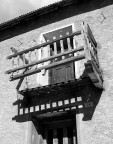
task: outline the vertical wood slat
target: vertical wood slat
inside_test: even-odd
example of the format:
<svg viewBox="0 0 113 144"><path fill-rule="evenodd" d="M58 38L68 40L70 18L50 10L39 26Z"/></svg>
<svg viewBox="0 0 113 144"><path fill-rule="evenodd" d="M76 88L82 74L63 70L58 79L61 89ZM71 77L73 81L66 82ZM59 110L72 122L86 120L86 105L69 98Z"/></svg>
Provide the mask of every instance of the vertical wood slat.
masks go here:
<svg viewBox="0 0 113 144"><path fill-rule="evenodd" d="M76 40L76 36L77 35L73 36L73 44L75 50L78 46L77 39Z"/></svg>
<svg viewBox="0 0 113 144"><path fill-rule="evenodd" d="M91 44L89 40L88 39L88 44L89 48L95 59L96 64L98 67L99 63L96 51L94 49Z"/></svg>
<svg viewBox="0 0 113 144"><path fill-rule="evenodd" d="M64 47L63 40L60 40L61 53L64 53ZM65 56L62 56L62 59L65 59ZM59 36L62 37L62 35Z"/></svg>
<svg viewBox="0 0 113 144"><path fill-rule="evenodd" d="M60 40L61 52L62 54L64 51L64 49L63 40Z"/></svg>
<svg viewBox="0 0 113 144"><path fill-rule="evenodd" d="M61 53L65 52L64 51L64 49L63 40L60 40ZM63 35L60 35L60 39L62 36Z"/></svg>
<svg viewBox="0 0 113 144"><path fill-rule="evenodd" d="M57 129L53 129L53 144L58 144L58 135L57 137L58 133L57 135Z"/></svg>
<svg viewBox="0 0 113 144"><path fill-rule="evenodd" d="M97 44L94 37L88 24L84 24L87 26L85 26L86 28L86 32L90 39L87 38L87 41L89 45L91 52L92 52L97 63L98 66L99 64L99 62L97 54L94 47L98 46L97 45ZM91 42L92 41L94 42Z"/></svg>
<svg viewBox="0 0 113 144"><path fill-rule="evenodd" d="M68 139L67 132L67 128L65 126L63 129L63 144L68 144Z"/></svg>
<svg viewBox="0 0 113 144"><path fill-rule="evenodd" d="M70 41L70 38L67 38L67 40L68 50L71 50L72 49Z"/></svg>
<svg viewBox="0 0 113 144"><path fill-rule="evenodd" d="M57 43L55 42L53 43L54 49L54 55L58 54L57 53ZM54 40L57 38L54 36L53 39Z"/></svg>
<svg viewBox="0 0 113 144"><path fill-rule="evenodd" d="M57 43L55 41L54 46L54 55L58 54L57 53Z"/></svg>

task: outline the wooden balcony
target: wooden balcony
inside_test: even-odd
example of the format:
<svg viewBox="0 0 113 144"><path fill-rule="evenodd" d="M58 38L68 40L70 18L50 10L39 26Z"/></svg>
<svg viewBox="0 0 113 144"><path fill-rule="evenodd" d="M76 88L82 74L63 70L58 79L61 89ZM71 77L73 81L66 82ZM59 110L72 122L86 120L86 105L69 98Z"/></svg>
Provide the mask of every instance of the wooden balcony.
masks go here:
<svg viewBox="0 0 113 144"><path fill-rule="evenodd" d="M83 23L80 31L77 31L73 33L69 34L67 32L66 36L62 37L62 36L58 39L53 39L53 41L49 41L31 48L18 52L13 48L12 47L13 54L6 58L12 61L12 69L6 71L6 74L10 74L10 81L12 81L26 77L34 74L39 73L43 70L45 71L47 70L51 70L51 69L64 64L72 62L77 62L82 60L85 59L86 61L84 64L85 68L84 71L87 76L92 82L95 86L102 89L103 87L103 81L100 69L97 53L97 44L95 39L88 24L84 23ZM51 49L54 50L54 55L51 55L46 58L39 59L38 57L39 53L44 47L47 47L51 52ZM77 41L77 37L80 35L81 35L83 39L83 45L78 45ZM57 43L59 43L59 46L61 50L61 54L56 52L58 48ZM39 65L44 63L45 62L49 62L45 65L40 65L42 66ZM58 61L54 61L59 58L61 59ZM66 44L67 50L65 50L65 46ZM76 75L74 81L78 82L76 80ZM15 65L13 64L16 63ZM80 79L82 78L81 76Z"/></svg>

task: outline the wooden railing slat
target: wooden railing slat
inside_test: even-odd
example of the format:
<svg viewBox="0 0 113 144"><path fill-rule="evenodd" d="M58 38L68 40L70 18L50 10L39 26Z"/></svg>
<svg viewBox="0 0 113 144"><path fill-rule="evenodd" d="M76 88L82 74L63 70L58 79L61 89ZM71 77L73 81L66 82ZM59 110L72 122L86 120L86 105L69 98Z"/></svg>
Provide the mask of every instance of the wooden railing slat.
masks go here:
<svg viewBox="0 0 113 144"><path fill-rule="evenodd" d="M73 49L69 51L67 51L63 53L58 54L50 57L46 58L36 61L30 63L19 67L17 68L11 69L5 72L7 74L11 74L9 73L14 72L18 70L25 69L25 68L33 66L47 61L57 58L61 56L66 55L72 53L74 53L78 51L83 51L84 49L82 46L76 49Z"/></svg>
<svg viewBox="0 0 113 144"><path fill-rule="evenodd" d="M70 38L67 38L67 40L68 50L71 50L72 48L70 42Z"/></svg>
<svg viewBox="0 0 113 144"><path fill-rule="evenodd" d="M41 70L45 69L46 70L56 67L56 66L71 62L81 60L85 58L85 54L81 54L81 55L74 57L70 57L72 58L65 59L61 61L56 62L45 66L40 67L34 70L31 70L27 71L23 74L24 73L16 75L10 78L10 81L18 79L22 77L29 76L29 75L41 72Z"/></svg>
<svg viewBox="0 0 113 144"><path fill-rule="evenodd" d="M55 41L54 46L54 55L57 55L57 45Z"/></svg>
<svg viewBox="0 0 113 144"><path fill-rule="evenodd" d="M15 54L10 55L6 58L9 59L11 59L13 57L17 57L18 55L22 55L24 53L28 53L30 51L34 51L36 49L41 49L39 48L44 47L53 43L64 39L69 37L73 37L75 35L80 35L81 33L81 31L76 31L78 32L75 32L67 36L61 37L63 38L56 39L52 41L46 42L37 46L33 47L30 48L19 52Z"/></svg>
<svg viewBox="0 0 113 144"><path fill-rule="evenodd" d="M64 47L63 40L60 40L61 53L64 53Z"/></svg>

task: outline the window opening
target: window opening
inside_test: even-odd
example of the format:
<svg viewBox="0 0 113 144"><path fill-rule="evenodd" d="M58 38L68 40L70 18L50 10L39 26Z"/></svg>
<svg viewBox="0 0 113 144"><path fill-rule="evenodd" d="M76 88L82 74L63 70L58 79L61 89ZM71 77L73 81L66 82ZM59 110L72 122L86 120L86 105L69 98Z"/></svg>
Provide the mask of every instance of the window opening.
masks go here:
<svg viewBox="0 0 113 144"><path fill-rule="evenodd" d="M74 80L75 78L75 70L74 66L75 68L74 62L69 62L71 63L64 64L56 67L50 70L50 79L49 83L52 84ZM50 47L50 56L51 56L61 53L65 52L65 51L73 49L73 38L71 37L58 41L55 41L57 42L51 44ZM64 36L68 35L72 33L72 25L69 26L55 30L44 34L43 35L46 41L52 41L56 39L56 40L62 37L66 37ZM70 56L69 54L61 57L59 57L51 61L51 63L53 63L73 56L72 53ZM69 44L70 42L70 48L69 46L68 42Z"/></svg>

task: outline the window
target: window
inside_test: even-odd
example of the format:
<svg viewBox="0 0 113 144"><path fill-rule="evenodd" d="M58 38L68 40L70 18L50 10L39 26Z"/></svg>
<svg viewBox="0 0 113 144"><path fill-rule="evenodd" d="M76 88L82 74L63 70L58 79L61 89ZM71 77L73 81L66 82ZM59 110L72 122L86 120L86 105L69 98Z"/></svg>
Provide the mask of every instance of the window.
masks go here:
<svg viewBox="0 0 113 144"><path fill-rule="evenodd" d="M50 71L50 83L52 84L64 82L72 80L76 79L75 78L74 67L74 63L72 62L70 63L61 65L56 67L51 70ZM57 54L62 53L73 48L73 39L71 36L69 39L70 43L70 47L69 49L68 42L67 38L66 38L62 40L57 41L54 43L50 45L50 55L52 56ZM56 39L56 40L62 37L66 37L64 36L68 35L72 33L72 25L59 29L49 32L45 34L43 34L43 38L44 37L46 41L52 41ZM74 55L67 55L64 57L59 57L51 61L53 63L59 61L63 59L69 58L70 57Z"/></svg>

